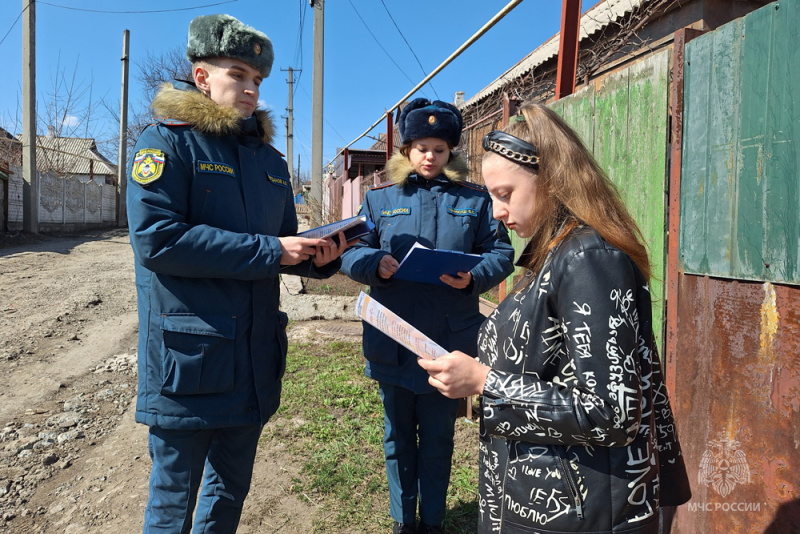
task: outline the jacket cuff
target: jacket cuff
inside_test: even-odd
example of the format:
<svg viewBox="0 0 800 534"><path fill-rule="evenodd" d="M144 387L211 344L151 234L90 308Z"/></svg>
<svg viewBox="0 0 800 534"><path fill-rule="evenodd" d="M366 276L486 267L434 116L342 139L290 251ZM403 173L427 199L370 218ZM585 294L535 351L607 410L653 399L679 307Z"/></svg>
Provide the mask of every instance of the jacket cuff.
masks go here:
<svg viewBox="0 0 800 534"><path fill-rule="evenodd" d="M682 456L678 456L672 465L666 466L662 464L659 475L660 479L660 506L677 506L685 503L689 501L691 497L691 491L688 476Z"/></svg>
<svg viewBox="0 0 800 534"><path fill-rule="evenodd" d="M383 254L375 254L374 264L369 268L367 270L367 285L374 286L384 287L390 284L393 278L384 279L379 276L378 271L381 259L390 253L383 251Z"/></svg>
<svg viewBox="0 0 800 534"><path fill-rule="evenodd" d="M506 376L506 374L491 368L484 384L484 388L483 395L488 398L497 399L501 398L502 394L499 388L505 382L500 378Z"/></svg>
<svg viewBox="0 0 800 534"><path fill-rule="evenodd" d="M321 279L328 278L338 272L341 266L341 258L338 258L320 267L318 267L314 264L312 259L307 260L310 264L310 273L309 278Z"/></svg>

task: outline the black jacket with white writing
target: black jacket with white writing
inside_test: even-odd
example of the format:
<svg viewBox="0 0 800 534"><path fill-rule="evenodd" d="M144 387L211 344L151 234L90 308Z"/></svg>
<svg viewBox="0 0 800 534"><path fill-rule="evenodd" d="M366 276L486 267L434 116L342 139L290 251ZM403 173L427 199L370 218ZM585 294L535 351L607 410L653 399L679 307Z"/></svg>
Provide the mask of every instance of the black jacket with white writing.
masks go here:
<svg viewBox="0 0 800 534"><path fill-rule="evenodd" d="M554 248L539 273L528 272L516 291L508 295L481 328L479 339L479 361L493 368L486 380L482 402L479 532L524 533L583 532L657 534L659 507L680 505L690 498L689 485L652 331L651 299L647 282L631 258L602 239L593 229L584 226L576 228Z"/></svg>

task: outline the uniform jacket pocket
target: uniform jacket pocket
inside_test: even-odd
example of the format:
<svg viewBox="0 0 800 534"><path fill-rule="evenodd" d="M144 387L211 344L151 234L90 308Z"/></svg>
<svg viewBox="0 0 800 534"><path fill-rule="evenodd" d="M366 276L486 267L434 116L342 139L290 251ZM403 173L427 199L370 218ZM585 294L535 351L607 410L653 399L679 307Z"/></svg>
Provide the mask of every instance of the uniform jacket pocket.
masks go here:
<svg viewBox="0 0 800 534"><path fill-rule="evenodd" d="M235 317L227 316L201 316L187 315L163 315L161 323L163 337L162 356L162 393L173 395L190 395L223 393L231 391L234 385L234 357Z"/></svg>

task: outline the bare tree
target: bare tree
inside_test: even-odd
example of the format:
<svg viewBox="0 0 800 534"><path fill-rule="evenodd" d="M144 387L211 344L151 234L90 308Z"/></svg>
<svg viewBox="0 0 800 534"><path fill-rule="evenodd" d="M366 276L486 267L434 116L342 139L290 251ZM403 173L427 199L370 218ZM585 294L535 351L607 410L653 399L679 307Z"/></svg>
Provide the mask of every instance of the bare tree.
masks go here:
<svg viewBox="0 0 800 534"><path fill-rule="evenodd" d="M152 101L161 85L174 80L192 80L192 65L184 55L185 47L177 46L159 54L148 52L143 62L136 64L139 70L139 80L145 97L148 103Z"/></svg>
<svg viewBox="0 0 800 534"><path fill-rule="evenodd" d="M114 162L118 153L119 135L119 98L96 98L93 92L94 79L79 82L77 61L71 72L62 67L59 60L47 90L39 94L37 108L37 135L68 138L93 138L102 154L107 154ZM163 83L175 80L192 80L191 63L186 59L183 46L177 46L160 54L148 52L142 61L134 63L138 69L138 81L145 104L132 104L128 130L128 151L129 155L142 130L153 121L149 105ZM3 117L2 125L11 135L0 143L0 158L9 162L19 160L19 141L12 137L21 131L21 105L18 101L15 116ZM40 160L39 169L59 167L57 161ZM46 158L58 158L57 153Z"/></svg>
<svg viewBox="0 0 800 534"><path fill-rule="evenodd" d="M36 125L37 135L49 135L59 137L79 137L86 138L103 126L104 118L95 114L98 105L92 92L94 82L93 78L82 82L77 81L78 64L77 60L70 75L61 64L60 56L49 82L49 88L37 95ZM14 115L4 117L4 127L12 133L21 131L21 105L18 99Z"/></svg>
<svg viewBox="0 0 800 534"><path fill-rule="evenodd" d="M138 72L137 80L141 90L143 103L132 104L127 130L127 152L130 156L137 140L143 131L153 120L153 116L149 106L161 86L174 80L192 80L191 64L184 54L185 47L176 46L160 54L148 52L142 61L135 62ZM119 112L119 98L113 101L104 100L103 105L118 127L120 121ZM114 151L116 155L118 148L118 136L115 140L117 145Z"/></svg>
<svg viewBox="0 0 800 534"><path fill-rule="evenodd" d="M75 138L94 139L101 153L115 153L113 124L102 112L102 99L98 103L93 93L94 80L78 81L78 60L70 72L61 64L59 57L48 84L42 86L43 90L37 95L36 126L37 136L45 136L56 139L63 138ZM18 100L14 116L4 116L3 125L9 135L5 135L0 147L0 159L17 164L21 164L21 142L15 137L22 129L21 106ZM62 172L64 161L75 158L75 154L68 154L66 150L58 150L59 142L48 143L48 150L37 151L37 168L42 171Z"/></svg>

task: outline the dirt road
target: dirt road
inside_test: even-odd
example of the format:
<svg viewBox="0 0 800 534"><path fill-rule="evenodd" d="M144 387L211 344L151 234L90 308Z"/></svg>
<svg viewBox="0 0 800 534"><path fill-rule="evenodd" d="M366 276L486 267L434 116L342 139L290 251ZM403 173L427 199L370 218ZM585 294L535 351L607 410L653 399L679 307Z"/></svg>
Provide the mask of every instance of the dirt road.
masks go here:
<svg viewBox="0 0 800 534"><path fill-rule="evenodd" d="M0 533L141 533L150 463L147 453L147 429L133 422L136 382L135 361L137 322L132 252L126 231L114 230L75 237L45 238L0 249ZM309 532L316 507L301 501L287 490L300 467L276 450L261 450L257 459L252 488L242 519L240 533Z"/></svg>

